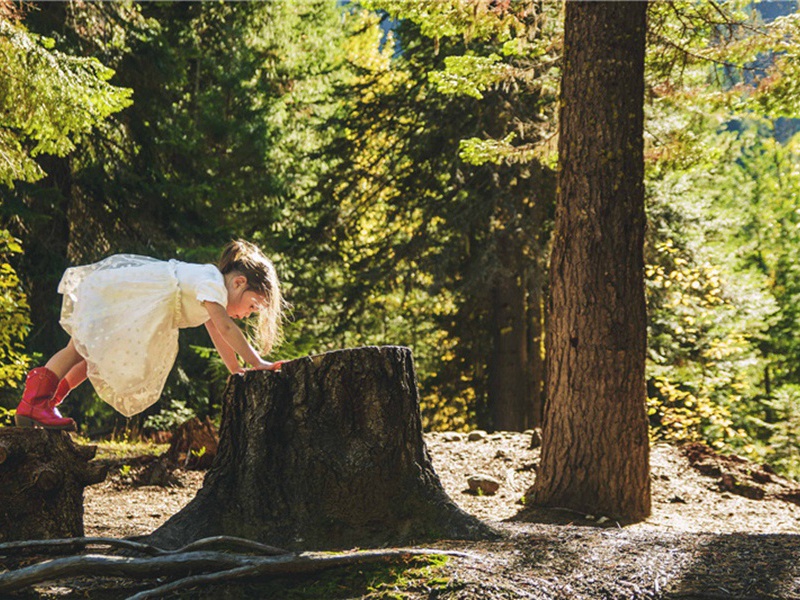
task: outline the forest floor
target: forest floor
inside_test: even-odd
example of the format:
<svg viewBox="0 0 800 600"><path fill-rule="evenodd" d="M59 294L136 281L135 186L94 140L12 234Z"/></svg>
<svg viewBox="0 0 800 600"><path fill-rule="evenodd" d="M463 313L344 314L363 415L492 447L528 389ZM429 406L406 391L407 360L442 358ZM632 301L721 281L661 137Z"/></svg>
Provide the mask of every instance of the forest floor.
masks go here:
<svg viewBox="0 0 800 600"><path fill-rule="evenodd" d="M506 432L487 435L471 442L465 435L433 433L425 437L435 468L451 498L466 511L491 524L502 534L494 541L445 541L425 546L465 552L468 556L385 568L358 568L314 578L288 579L275 583L221 584L183 594L184 598L327 598L548 599L800 599L800 484L780 478L767 468L735 458L717 455L701 445L656 444L651 450L652 516L644 522L623 527L602 515L586 515L567 510L534 510L520 501L533 481L540 451L529 448L530 435ZM104 454L115 466L106 482L85 489L85 535L117 538L150 533L194 497L205 473L198 471L176 471L177 484L169 487L131 485L136 467L127 466L124 449ZM142 589L142 582L91 580L44 585L17 598L124 598ZM468 492L467 477L477 473L493 476L502 484L495 495L478 495Z"/></svg>

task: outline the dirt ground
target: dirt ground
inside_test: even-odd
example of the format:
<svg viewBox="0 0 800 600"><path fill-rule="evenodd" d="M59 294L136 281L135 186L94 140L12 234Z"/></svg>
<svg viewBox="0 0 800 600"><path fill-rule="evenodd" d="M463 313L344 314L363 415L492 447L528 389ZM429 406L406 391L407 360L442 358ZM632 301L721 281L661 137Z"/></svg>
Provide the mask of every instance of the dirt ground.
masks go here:
<svg viewBox="0 0 800 600"><path fill-rule="evenodd" d="M768 469L730 457L720 457L701 445L678 447L656 443L651 452L653 515L644 522L623 527L602 515L585 515L566 510L535 511L522 503L523 494L533 482L540 451L529 449L530 435L519 433L496 433L471 441L464 435L433 433L425 437L435 468L448 494L466 511L490 523L502 534L498 540L477 542L443 541L433 546L467 552L469 557L452 558L430 578L408 578L400 584L364 584L363 589L341 586L341 594L302 595L295 587L283 594L252 587L225 594L220 585L185 597L219 598L226 597L470 599L474 598L595 599L637 598L668 599L800 599L800 484L782 479ZM186 504L202 484L203 471L176 471L180 485L135 487L127 483L131 470L116 466L107 482L87 488L85 502L86 536L123 537L149 533ZM472 474L490 475L502 484L495 495L469 493L467 479ZM42 586L38 597L92 597L91 588L82 591Z"/></svg>

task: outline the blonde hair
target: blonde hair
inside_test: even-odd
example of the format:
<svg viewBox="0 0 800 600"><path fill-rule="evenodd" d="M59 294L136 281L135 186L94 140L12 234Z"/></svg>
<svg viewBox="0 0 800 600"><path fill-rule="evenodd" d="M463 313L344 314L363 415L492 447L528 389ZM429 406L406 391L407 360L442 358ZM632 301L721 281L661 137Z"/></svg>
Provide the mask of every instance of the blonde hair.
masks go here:
<svg viewBox="0 0 800 600"><path fill-rule="evenodd" d="M242 240L235 240L225 246L219 260L218 267L223 275L233 272L239 273L247 279L248 289L264 295L266 299L266 306L258 312L257 323L255 330L255 341L261 352L267 354L279 342L281 334L281 324L284 304L276 271L273 263L262 252L257 246Z"/></svg>

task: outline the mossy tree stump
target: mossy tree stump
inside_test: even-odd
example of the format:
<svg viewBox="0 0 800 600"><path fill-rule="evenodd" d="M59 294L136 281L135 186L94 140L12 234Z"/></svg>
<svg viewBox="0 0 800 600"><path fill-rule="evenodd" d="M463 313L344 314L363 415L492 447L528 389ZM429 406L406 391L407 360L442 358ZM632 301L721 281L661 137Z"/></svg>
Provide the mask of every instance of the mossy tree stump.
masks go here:
<svg viewBox="0 0 800 600"><path fill-rule="evenodd" d="M0 542L20 540L80 537L84 535L83 520L83 491L86 486L104 481L108 468L92 462L97 447L76 445L67 432L0 427Z"/></svg>
<svg viewBox="0 0 800 600"><path fill-rule="evenodd" d="M251 372L231 378L225 393L218 454L196 498L146 539L153 544L171 549L204 537L226 535L243 537L292 549L328 549L392 545L438 538L478 538L494 534L488 526L459 509L445 492L433 468L422 437L416 378L410 349L398 347L371 347L337 351L285 363L281 372Z"/></svg>

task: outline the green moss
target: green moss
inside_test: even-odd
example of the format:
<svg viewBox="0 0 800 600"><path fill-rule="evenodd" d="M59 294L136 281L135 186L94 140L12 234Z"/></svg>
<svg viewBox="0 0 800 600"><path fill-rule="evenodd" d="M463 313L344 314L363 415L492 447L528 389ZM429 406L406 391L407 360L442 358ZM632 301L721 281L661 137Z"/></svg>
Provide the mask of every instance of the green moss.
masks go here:
<svg viewBox="0 0 800 600"><path fill-rule="evenodd" d="M152 455L157 456L165 452L169 446L168 444L158 444L151 442L135 442L123 440L94 442L85 438L75 437L74 441L78 444L93 445L97 445L97 459L106 459L121 460L148 455Z"/></svg>
<svg viewBox="0 0 800 600"><path fill-rule="evenodd" d="M444 590L451 586L451 581L444 570L449 558L441 555L429 555L392 563L349 567L329 570L316 576L290 577L279 578L271 581L237 585L228 582L223 589L209 589L204 597L224 600L230 598L280 598L284 600L333 600L358 597L371 600L399 600L409 598L412 592L427 589Z"/></svg>

